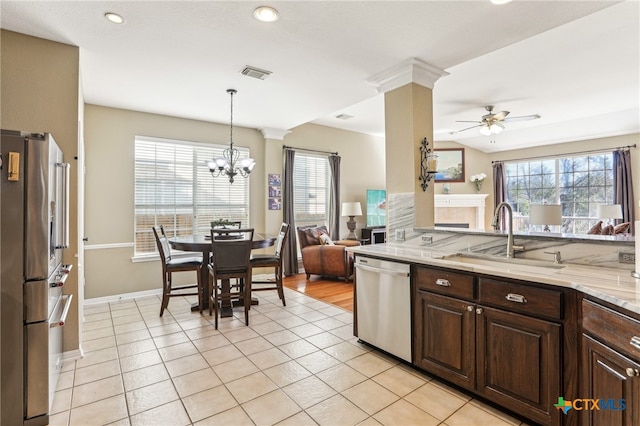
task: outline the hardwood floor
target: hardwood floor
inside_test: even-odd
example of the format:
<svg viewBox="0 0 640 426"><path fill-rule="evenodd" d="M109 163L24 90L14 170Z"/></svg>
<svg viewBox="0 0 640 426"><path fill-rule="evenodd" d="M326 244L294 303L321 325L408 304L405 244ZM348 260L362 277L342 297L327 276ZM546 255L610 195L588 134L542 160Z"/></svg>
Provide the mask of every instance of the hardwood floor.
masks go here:
<svg viewBox="0 0 640 426"><path fill-rule="evenodd" d="M353 282L345 282L339 279L330 279L312 275L310 280L306 280L306 274L303 273L283 278L283 286L305 294L316 299L338 306L346 310L353 311Z"/></svg>

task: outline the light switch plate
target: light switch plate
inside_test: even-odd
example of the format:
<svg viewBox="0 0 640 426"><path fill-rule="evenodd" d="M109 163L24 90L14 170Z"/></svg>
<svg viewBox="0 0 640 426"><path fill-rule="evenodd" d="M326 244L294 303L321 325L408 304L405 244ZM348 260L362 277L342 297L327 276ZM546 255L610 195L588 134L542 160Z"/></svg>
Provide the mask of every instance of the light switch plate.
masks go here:
<svg viewBox="0 0 640 426"><path fill-rule="evenodd" d="M400 241L404 241L405 237L405 230L403 229L397 229L395 232L395 239Z"/></svg>

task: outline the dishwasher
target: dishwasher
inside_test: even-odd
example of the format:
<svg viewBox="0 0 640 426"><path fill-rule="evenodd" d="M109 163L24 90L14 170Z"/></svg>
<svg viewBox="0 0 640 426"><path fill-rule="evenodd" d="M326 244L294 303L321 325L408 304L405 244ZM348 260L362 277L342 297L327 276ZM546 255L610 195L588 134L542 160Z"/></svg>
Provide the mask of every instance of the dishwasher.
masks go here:
<svg viewBox="0 0 640 426"><path fill-rule="evenodd" d="M360 340L398 357L408 362L412 362L411 339L411 304L410 281L410 264L402 263L357 256L355 262L357 336Z"/></svg>

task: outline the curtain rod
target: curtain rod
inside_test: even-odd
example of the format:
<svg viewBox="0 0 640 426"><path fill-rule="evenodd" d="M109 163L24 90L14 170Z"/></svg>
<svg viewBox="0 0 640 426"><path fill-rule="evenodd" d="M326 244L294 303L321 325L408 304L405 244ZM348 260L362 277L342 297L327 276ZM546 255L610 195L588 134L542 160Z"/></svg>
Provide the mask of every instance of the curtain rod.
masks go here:
<svg viewBox="0 0 640 426"><path fill-rule="evenodd" d="M491 162L492 164L500 162L509 162L525 160L532 160L546 158L555 158L565 156L569 156L577 154L593 153L598 152L607 152L610 150L628 149L638 147L634 144L632 145L623 146L619 147L602 149L582 151L570 153L562 154L548 155L532 157L522 158L507 160L496 160Z"/></svg>
<svg viewBox="0 0 640 426"><path fill-rule="evenodd" d="M333 155L338 155L338 152L333 152L318 150L303 148L298 148L290 146L283 145L283 149L290 150L295 150L311 152Z"/></svg>

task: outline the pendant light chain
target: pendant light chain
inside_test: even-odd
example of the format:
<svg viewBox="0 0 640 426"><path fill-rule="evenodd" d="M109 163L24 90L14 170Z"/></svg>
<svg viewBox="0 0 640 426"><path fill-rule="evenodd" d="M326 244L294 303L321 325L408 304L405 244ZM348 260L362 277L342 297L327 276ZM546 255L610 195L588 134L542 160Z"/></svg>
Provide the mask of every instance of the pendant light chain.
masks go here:
<svg viewBox="0 0 640 426"><path fill-rule="evenodd" d="M230 105L230 145L232 151L233 149L233 98L236 91L235 89L228 89L227 92L230 93L231 98Z"/></svg>

